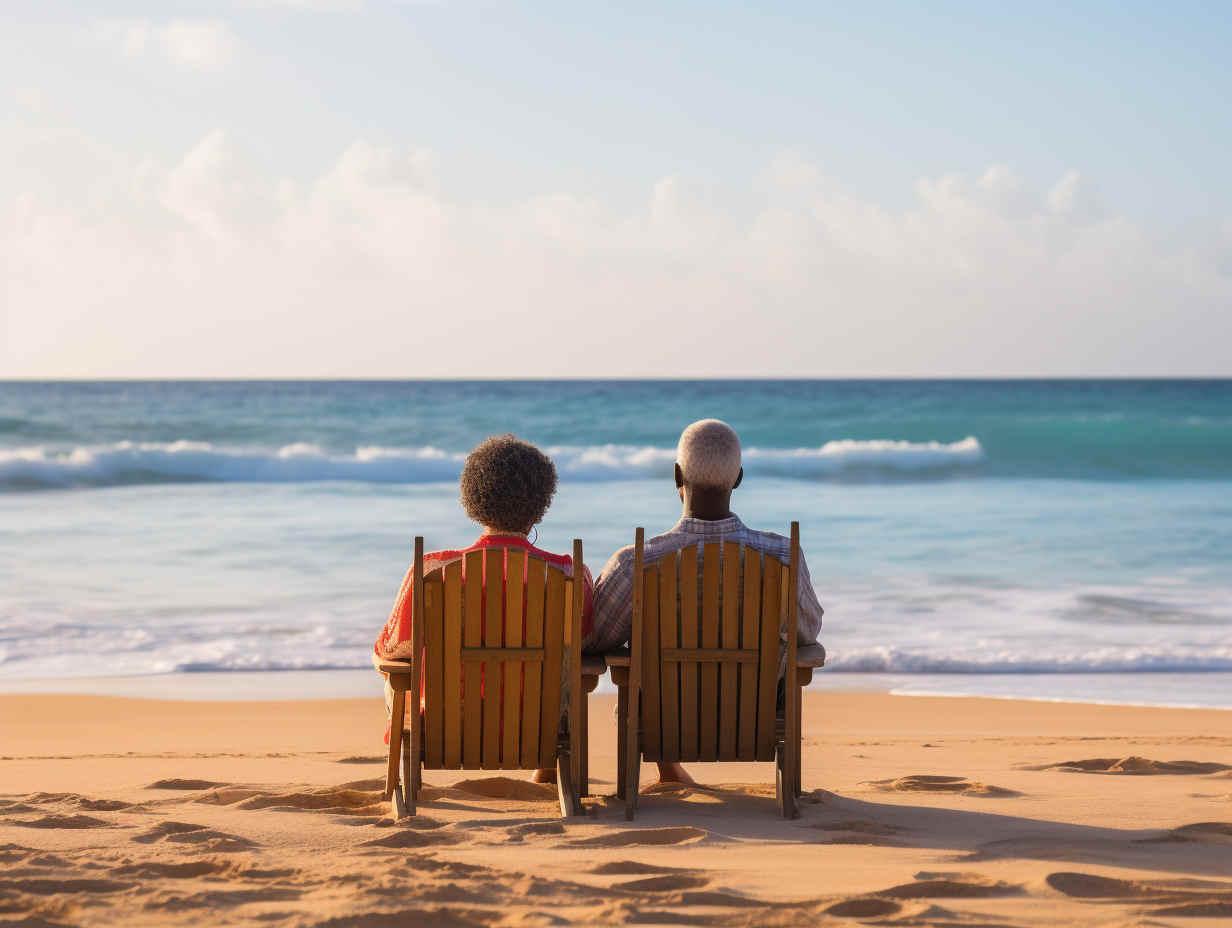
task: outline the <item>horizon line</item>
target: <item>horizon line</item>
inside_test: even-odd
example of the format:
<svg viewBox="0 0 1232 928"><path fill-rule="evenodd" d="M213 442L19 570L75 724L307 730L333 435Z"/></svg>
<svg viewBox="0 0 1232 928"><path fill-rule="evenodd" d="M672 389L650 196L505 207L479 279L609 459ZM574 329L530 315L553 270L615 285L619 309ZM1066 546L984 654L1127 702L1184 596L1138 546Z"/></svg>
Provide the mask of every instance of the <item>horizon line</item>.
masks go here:
<svg viewBox="0 0 1232 928"><path fill-rule="evenodd" d="M1175 375L1171 374L1121 375L1029 375L912 375L796 376L755 375L709 376L573 376L545 377L502 376L376 377L320 376L245 376L223 377L202 376L0 377L0 384L139 383L620 383L646 383L835 382L1122 382L1143 381L1166 382L1207 382L1232 381L1232 374Z"/></svg>

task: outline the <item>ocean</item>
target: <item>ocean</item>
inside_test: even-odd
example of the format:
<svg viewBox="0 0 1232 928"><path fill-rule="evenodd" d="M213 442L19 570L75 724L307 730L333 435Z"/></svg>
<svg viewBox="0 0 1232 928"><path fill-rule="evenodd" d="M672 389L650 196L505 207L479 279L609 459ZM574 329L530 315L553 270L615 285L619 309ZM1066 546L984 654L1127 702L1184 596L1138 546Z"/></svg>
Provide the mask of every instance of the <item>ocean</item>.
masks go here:
<svg viewBox="0 0 1232 928"><path fill-rule="evenodd" d="M784 532L798 518L811 574L827 614L822 638L830 660L815 686L1171 705L1232 706L1232 381L754 381L686 382L0 382L0 688L142 689L225 696L294 680L294 694L306 697L372 689L369 652L410 559L413 535L422 534L430 548L464 544L478 534L457 505L456 479L465 450L488 434L511 431L542 445L557 461L561 486L538 537L541 546L564 552L580 536L593 571L641 525L653 534L671 526L680 512L671 477L674 442L684 424L711 415L732 423L744 442L746 477L732 507L750 525Z"/></svg>

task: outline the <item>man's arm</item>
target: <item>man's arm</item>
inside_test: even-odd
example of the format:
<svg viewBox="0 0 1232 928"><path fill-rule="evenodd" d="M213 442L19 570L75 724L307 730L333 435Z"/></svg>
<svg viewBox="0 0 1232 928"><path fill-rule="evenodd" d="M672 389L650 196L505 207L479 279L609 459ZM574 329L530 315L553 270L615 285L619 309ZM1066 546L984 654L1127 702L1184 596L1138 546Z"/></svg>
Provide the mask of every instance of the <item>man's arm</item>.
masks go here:
<svg viewBox="0 0 1232 928"><path fill-rule="evenodd" d="M817 597L803 553L801 551L799 560L798 589L798 643L807 645L817 642L822 626L823 609Z"/></svg>
<svg viewBox="0 0 1232 928"><path fill-rule="evenodd" d="M583 640L583 652L593 654L602 654L627 644L631 633L632 615L632 582L633 554L631 548L625 548L614 553L602 570L595 585L593 623L592 633Z"/></svg>

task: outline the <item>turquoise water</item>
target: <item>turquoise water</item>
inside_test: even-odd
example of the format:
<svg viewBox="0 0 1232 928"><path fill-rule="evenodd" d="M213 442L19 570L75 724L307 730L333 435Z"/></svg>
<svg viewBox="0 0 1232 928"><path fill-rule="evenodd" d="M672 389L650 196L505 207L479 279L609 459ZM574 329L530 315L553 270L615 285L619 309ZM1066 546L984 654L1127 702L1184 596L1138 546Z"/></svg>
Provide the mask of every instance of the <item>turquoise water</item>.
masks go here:
<svg viewBox="0 0 1232 928"><path fill-rule="evenodd" d="M672 524L679 508L670 479L672 447L681 426L704 415L725 418L743 435L748 477L733 506L750 524L782 530L797 517L827 622L823 637L832 658L825 680L894 679L914 690L1232 706L1232 381L753 382L477 383L0 383L0 676L7 680L213 672L362 668L407 562L414 533L439 547L466 541L475 533L457 508L455 478L464 451L487 433L511 430L552 449L562 486L541 532L541 544L563 551L578 534L594 569L641 524L655 532Z"/></svg>

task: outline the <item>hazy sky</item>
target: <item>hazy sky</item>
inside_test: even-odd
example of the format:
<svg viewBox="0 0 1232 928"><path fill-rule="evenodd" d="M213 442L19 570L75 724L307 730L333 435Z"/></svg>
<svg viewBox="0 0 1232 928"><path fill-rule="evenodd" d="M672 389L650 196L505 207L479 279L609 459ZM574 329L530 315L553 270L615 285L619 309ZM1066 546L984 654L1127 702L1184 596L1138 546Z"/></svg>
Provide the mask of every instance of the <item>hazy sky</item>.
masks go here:
<svg viewBox="0 0 1232 928"><path fill-rule="evenodd" d="M1232 375L1232 3L825 4L388 2L353 0L89 3L7 0L0 9L0 196L6 216L0 228L0 376L523 376Z"/></svg>

